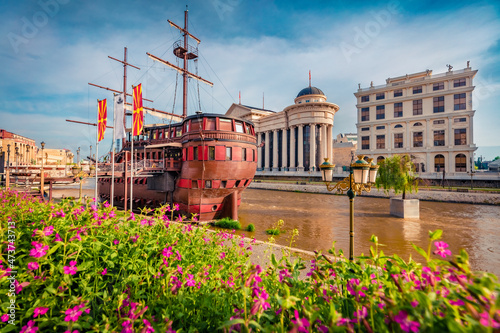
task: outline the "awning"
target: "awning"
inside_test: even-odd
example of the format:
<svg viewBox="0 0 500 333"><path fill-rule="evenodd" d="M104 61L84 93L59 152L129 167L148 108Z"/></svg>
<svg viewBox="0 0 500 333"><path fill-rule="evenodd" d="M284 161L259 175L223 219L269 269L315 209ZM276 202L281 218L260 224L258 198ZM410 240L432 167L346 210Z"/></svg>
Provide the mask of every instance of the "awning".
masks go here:
<svg viewBox="0 0 500 333"><path fill-rule="evenodd" d="M182 146L182 144L178 142L173 142L169 143L159 144L145 146L144 148L148 149L151 148L171 147L177 147L181 148Z"/></svg>

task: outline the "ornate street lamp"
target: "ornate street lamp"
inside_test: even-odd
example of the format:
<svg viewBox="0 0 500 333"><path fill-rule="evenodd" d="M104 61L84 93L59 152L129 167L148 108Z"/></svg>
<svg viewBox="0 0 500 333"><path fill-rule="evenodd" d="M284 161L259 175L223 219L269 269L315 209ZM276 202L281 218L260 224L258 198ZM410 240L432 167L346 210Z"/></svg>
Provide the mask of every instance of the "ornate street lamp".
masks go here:
<svg viewBox="0 0 500 333"><path fill-rule="evenodd" d="M373 163L372 159L368 162L363 159L364 155L359 155L358 160L350 165L350 175L341 181L332 184L333 171L334 165L329 163L328 158L325 158L325 162L321 164L320 168L322 173L322 177L328 191L336 191L343 194L345 191L349 199L350 209L350 229L349 233L350 237L349 244L349 260L352 261L354 252L354 229L353 225L354 217L354 198L356 194L360 195L363 191L370 192L372 185L375 181L378 170L378 166Z"/></svg>
<svg viewBox="0 0 500 333"><path fill-rule="evenodd" d="M77 152L77 165L80 166L80 147L78 147Z"/></svg>
<svg viewBox="0 0 500 333"><path fill-rule="evenodd" d="M42 155L42 160L40 176L40 188L42 199L43 201L44 195L44 164L43 160L44 156L44 152L45 142L42 141L41 143Z"/></svg>

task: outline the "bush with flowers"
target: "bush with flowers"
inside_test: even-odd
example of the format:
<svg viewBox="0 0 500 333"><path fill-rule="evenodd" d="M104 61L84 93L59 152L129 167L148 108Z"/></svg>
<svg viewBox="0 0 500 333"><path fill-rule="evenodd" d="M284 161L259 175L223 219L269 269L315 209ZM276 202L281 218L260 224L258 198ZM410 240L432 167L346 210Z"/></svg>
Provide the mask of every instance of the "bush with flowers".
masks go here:
<svg viewBox="0 0 500 333"><path fill-rule="evenodd" d="M219 231L209 232L206 227L193 226L178 216L176 223L172 221L177 207L163 207L146 216L116 211L107 205L84 204L67 200L59 204L41 203L25 194L3 190L0 194L1 250L0 283L0 328L2 332L210 332L214 331L313 332L361 331L372 332L419 332L436 331L492 332L500 330L500 314L499 285L495 275L470 271L467 254L463 251L451 260L447 244L439 241L441 231L431 232L428 250L414 246L417 252L426 258L426 265L383 254L374 235L370 255L357 258L355 262L344 261L342 251L331 250L333 257L319 253L309 266L306 279L298 277L305 266L303 260L285 256L280 261L270 254L269 266L264 268L250 263L251 242L233 234Z"/></svg>

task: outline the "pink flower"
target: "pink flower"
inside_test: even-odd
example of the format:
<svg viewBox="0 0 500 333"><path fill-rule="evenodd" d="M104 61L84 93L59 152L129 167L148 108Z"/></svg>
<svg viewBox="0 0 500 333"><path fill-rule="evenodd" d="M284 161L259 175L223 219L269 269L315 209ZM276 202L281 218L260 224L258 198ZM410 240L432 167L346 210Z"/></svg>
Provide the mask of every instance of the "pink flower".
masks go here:
<svg viewBox="0 0 500 333"><path fill-rule="evenodd" d="M419 322L415 321L412 321L408 319L408 314L403 310L401 310L394 318L395 322L400 324L401 329L405 332L418 332L420 326Z"/></svg>
<svg viewBox="0 0 500 333"><path fill-rule="evenodd" d="M59 234L57 233L56 232L55 241L63 241Z"/></svg>
<svg viewBox="0 0 500 333"><path fill-rule="evenodd" d="M146 325L145 330L146 328L145 333L150 333L154 332L154 328L152 327L150 322L148 320L144 319L143 318L143 323Z"/></svg>
<svg viewBox="0 0 500 333"><path fill-rule="evenodd" d="M39 264L36 262L29 262L28 265L27 264L29 270L35 270L39 268Z"/></svg>
<svg viewBox="0 0 500 333"><path fill-rule="evenodd" d="M180 261L182 260L182 257L178 250L176 250L177 255L176 259Z"/></svg>
<svg viewBox="0 0 500 333"><path fill-rule="evenodd" d="M194 276L192 274L188 274L188 277L186 278L186 282L185 286L194 286L196 285L196 281L194 280Z"/></svg>
<svg viewBox="0 0 500 333"><path fill-rule="evenodd" d="M77 270L78 270L76 266L77 262L75 261L71 261L70 264L70 266L65 266L63 267L64 271L64 274L68 274L72 275L76 274Z"/></svg>
<svg viewBox="0 0 500 333"><path fill-rule="evenodd" d="M48 310L50 308L46 307L37 307L39 308L35 308L33 317L35 318L40 315L40 316L45 314Z"/></svg>
<svg viewBox="0 0 500 333"><path fill-rule="evenodd" d="M44 228L43 232L45 236L49 236L50 235L53 233L54 228L53 226L49 226L45 228Z"/></svg>
<svg viewBox="0 0 500 333"><path fill-rule="evenodd" d="M432 253L442 256L444 259L447 255L451 255L452 254L450 250L446 249L450 246L446 243L441 241L437 241L439 242L434 242L435 247L436 245L436 250Z"/></svg>
<svg viewBox="0 0 500 333"><path fill-rule="evenodd" d="M170 245L168 248L164 248L162 254L164 256L168 258L173 254L172 250L171 252L172 248Z"/></svg>
<svg viewBox="0 0 500 333"><path fill-rule="evenodd" d="M268 293L264 290L260 291L257 287L253 291L255 299L254 300L254 304L251 310L251 314L254 315L258 312L260 311L264 311L270 308L270 304L266 301L269 297Z"/></svg>
<svg viewBox="0 0 500 333"><path fill-rule="evenodd" d="M307 330L309 329L305 328L310 326L309 320L308 322L307 318L303 318L301 319L297 310L294 310L295 318L295 320L292 320L290 321L296 325L297 325L298 331L307 333L309 331Z"/></svg>
<svg viewBox="0 0 500 333"><path fill-rule="evenodd" d="M363 306L362 306L361 310L357 310L353 313L354 319L355 317L355 322L359 322L362 319L366 317L368 313L367 312L367 308Z"/></svg>
<svg viewBox="0 0 500 333"><path fill-rule="evenodd" d="M107 274L107 268L105 268L101 273L103 276Z"/></svg>
<svg viewBox="0 0 500 333"><path fill-rule="evenodd" d="M225 252L221 252L220 256L219 257L222 261L224 259L226 255Z"/></svg>
<svg viewBox="0 0 500 333"><path fill-rule="evenodd" d="M49 246L45 246L41 243L39 243L35 241L33 241L32 244L34 247L34 248L30 250L30 255L35 258L39 258L45 255L47 251L49 248Z"/></svg>
<svg viewBox="0 0 500 333"><path fill-rule="evenodd" d="M38 327L35 327L35 321L29 320L31 321L28 321L27 325L22 327L20 333L29 333L36 332L38 329Z"/></svg>
<svg viewBox="0 0 500 333"><path fill-rule="evenodd" d="M291 276L288 270L288 269L284 268L286 269L280 271L279 274L279 280L281 283L284 279L285 278L290 278Z"/></svg>
<svg viewBox="0 0 500 333"><path fill-rule="evenodd" d="M116 216L116 215L115 211L111 211L110 213L109 211L109 217L112 218Z"/></svg>
<svg viewBox="0 0 500 333"><path fill-rule="evenodd" d="M121 242L119 240L115 239L113 242L114 245L117 245Z"/></svg>
<svg viewBox="0 0 500 333"><path fill-rule="evenodd" d="M459 299L455 301L454 300L450 300L449 303L452 305L462 306L466 304L461 300Z"/></svg>
<svg viewBox="0 0 500 333"><path fill-rule="evenodd" d="M491 327L495 329L498 328L500 328L500 322L496 321L492 318L490 316L487 311L484 311L484 312L480 314L480 324L486 327Z"/></svg>
<svg viewBox="0 0 500 333"><path fill-rule="evenodd" d="M111 205L106 201L106 203L105 201L103 205L106 209L107 208Z"/></svg>
<svg viewBox="0 0 500 333"><path fill-rule="evenodd" d="M418 306L419 302L416 300L415 300L410 303L413 308L414 306L414 308Z"/></svg>
<svg viewBox="0 0 500 333"><path fill-rule="evenodd" d="M7 314L5 314L1 316L1 321L3 322L7 322L9 319L9 315Z"/></svg>
<svg viewBox="0 0 500 333"><path fill-rule="evenodd" d="M74 308L70 308L65 311L66 316L65 319L66 322L72 321L76 322L81 314L84 312L82 311L80 311L81 306L75 306Z"/></svg>

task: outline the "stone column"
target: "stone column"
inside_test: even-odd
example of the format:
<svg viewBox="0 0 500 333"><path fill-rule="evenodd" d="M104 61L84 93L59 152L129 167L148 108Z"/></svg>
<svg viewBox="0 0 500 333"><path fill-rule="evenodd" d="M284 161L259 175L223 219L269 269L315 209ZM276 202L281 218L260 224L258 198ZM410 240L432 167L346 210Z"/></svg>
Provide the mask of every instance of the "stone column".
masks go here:
<svg viewBox="0 0 500 333"><path fill-rule="evenodd" d="M333 140L332 136L333 136L332 130L333 126L331 125L327 125L326 134L327 146L326 144L327 150L326 158L327 157L328 157L331 164L332 163L333 165L333 157L334 159L333 152Z"/></svg>
<svg viewBox="0 0 500 333"><path fill-rule="evenodd" d="M295 147L295 140L296 142L295 135L295 127L290 127L290 163L289 167L290 171L296 171L295 158L296 154Z"/></svg>
<svg viewBox="0 0 500 333"><path fill-rule="evenodd" d="M264 169L265 171L269 171L270 163L270 150L269 152L270 144L269 131L266 131L265 134L265 146L264 144L265 152L265 162Z"/></svg>
<svg viewBox="0 0 500 333"><path fill-rule="evenodd" d="M301 125L298 125L298 160L297 171L302 171L304 170L303 159L303 143L304 145L303 138L303 124L299 124Z"/></svg>
<svg viewBox="0 0 500 333"><path fill-rule="evenodd" d="M452 127L452 117L450 116L448 116L448 140L446 140L446 135L445 138L445 146L448 146L449 148L453 148L454 142L454 133ZM448 170L447 171L448 173Z"/></svg>
<svg viewBox="0 0 500 333"><path fill-rule="evenodd" d="M393 148L393 143L392 145L393 139L393 135L391 130L392 126L391 124L388 124L387 136L386 143L386 150L390 152ZM358 145L359 147L359 143L358 141Z"/></svg>
<svg viewBox="0 0 500 333"><path fill-rule="evenodd" d="M320 124L320 138L319 143L320 147L319 152L319 160L320 166L323 162L326 155L326 132L325 128L326 128L324 124Z"/></svg>
<svg viewBox="0 0 500 333"><path fill-rule="evenodd" d="M287 149L288 145L287 138L287 129L285 128L283 128L282 133L282 160L281 171L285 171L288 170L287 157Z"/></svg>
<svg viewBox="0 0 500 333"><path fill-rule="evenodd" d="M257 133L257 168L258 170L262 169L262 151L261 142L262 144L261 135L262 133Z"/></svg>
<svg viewBox="0 0 500 333"><path fill-rule="evenodd" d="M273 162L272 171L279 171L279 162L278 153L279 149L278 142L278 130L276 129L274 130L273 131Z"/></svg>
<svg viewBox="0 0 500 333"><path fill-rule="evenodd" d="M317 171L316 162L316 125L314 124L309 124L310 128L310 167L310 171Z"/></svg>
<svg viewBox="0 0 500 333"><path fill-rule="evenodd" d="M468 135L468 136L467 144L470 148L473 143L474 145L473 134L473 116L472 114L469 118ZM470 152L471 156L472 156L473 152Z"/></svg>
<svg viewBox="0 0 500 333"><path fill-rule="evenodd" d="M410 125L409 121L406 121L406 138L404 142L404 147L406 151L410 151L411 150L411 146L410 129Z"/></svg>

